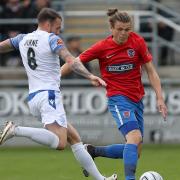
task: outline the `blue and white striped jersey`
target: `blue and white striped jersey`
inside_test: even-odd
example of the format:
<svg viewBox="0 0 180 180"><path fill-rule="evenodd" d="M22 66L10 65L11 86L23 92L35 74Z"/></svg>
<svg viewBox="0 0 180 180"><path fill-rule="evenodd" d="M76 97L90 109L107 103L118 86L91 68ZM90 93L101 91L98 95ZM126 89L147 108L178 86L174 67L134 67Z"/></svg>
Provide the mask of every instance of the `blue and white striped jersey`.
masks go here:
<svg viewBox="0 0 180 180"><path fill-rule="evenodd" d="M61 38L52 33L50 33L38 29L38 30L28 34L19 34L19 35L15 37L10 39L13 46L17 49L19 49L22 59L24 65L27 73L29 85L29 93L36 92L34 91L41 90L58 90L59 92L60 80L60 64L59 60L58 51L64 47L63 40L62 42Z"/></svg>

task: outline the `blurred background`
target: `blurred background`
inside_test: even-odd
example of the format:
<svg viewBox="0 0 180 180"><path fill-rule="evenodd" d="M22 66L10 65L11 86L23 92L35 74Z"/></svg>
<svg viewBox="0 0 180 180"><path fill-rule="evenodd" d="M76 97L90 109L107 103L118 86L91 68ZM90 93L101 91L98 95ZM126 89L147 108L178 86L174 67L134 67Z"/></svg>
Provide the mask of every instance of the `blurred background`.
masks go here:
<svg viewBox="0 0 180 180"><path fill-rule="evenodd" d="M144 143L180 143L180 56L180 4L179 0L158 0L154 1L148 0L51 0L0 0L0 40L13 37L20 33L26 33L31 32L36 29L37 25L36 17L39 11L44 7L51 7L57 10L63 17L63 26L61 36L66 43L68 49L74 56L78 56L81 52L97 41L104 38L109 34L108 19L106 15L107 8L117 8L120 10L129 12L133 19L134 23L134 31L141 34L145 39L154 58L154 63L161 78L165 98L169 111L169 115L165 123L156 108L156 98L147 80L146 74L142 77L146 90L146 96L144 97L145 111L145 132ZM111 116L108 112L106 103L105 90L100 88L93 88L87 80L74 74L62 78L61 89L62 89L64 104L68 119L79 131L84 142L102 145L110 143L119 143L124 140L120 137L119 133ZM0 55L0 126L2 127L7 120L15 121L19 125L40 127L42 124L30 115L26 102L26 98L28 93L27 79L18 51L13 53ZM6 145L37 145L22 138L17 138L17 140L7 142ZM86 65L88 69L99 76L98 64L96 60ZM60 59L61 64L65 63Z"/></svg>
<svg viewBox="0 0 180 180"><path fill-rule="evenodd" d="M161 79L165 98L169 113L166 123L162 118L158 112L156 106L156 97L144 73L143 78L143 82L145 86L146 96L144 97L145 113L145 132L144 139L145 147L137 169L137 176L139 177L146 171L153 170L159 172L165 180L179 180L180 165L179 161L180 157L180 63L180 0L73 0L0 0L0 41L13 37L20 33L26 33L34 31L37 26L36 16L41 9L45 7L51 7L58 11L63 17L63 27L61 31L61 37L65 42L69 50L74 56L78 56L81 52L97 41L104 38L109 34L108 19L106 15L107 8L117 8L120 10L129 12L133 19L134 23L134 31L141 34L144 37L153 56L154 62ZM63 96L63 100L68 119L78 130L82 138L83 142L99 145L118 143L124 142L123 137L119 133L113 119L107 110L107 106L105 92L104 88L95 88L85 79L74 74L62 78L61 88ZM37 180L62 179L71 180L84 179L80 168L77 164L70 150L64 152L54 151L41 147L31 141L24 138L13 138L5 143L0 149L0 178L4 180ZM14 121L17 125L38 127L42 127L41 122L31 116L26 101L28 94L28 86L27 77L18 52L7 54L0 54L0 128L2 129L6 121ZM118 160L99 158L96 162L102 173L106 175L110 175L115 172L120 176L120 180L123 175L123 164ZM100 76L96 59L85 66L95 74ZM64 62L60 59L61 66Z"/></svg>

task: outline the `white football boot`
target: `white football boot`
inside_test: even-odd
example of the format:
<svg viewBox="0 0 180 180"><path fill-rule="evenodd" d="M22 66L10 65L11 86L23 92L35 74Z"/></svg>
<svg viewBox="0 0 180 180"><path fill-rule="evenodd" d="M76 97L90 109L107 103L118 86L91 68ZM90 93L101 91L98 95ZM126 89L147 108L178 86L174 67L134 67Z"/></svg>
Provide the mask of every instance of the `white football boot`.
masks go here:
<svg viewBox="0 0 180 180"><path fill-rule="evenodd" d="M7 140L11 138L15 135L14 132L15 126L13 122L11 121L7 122L7 123L0 136L0 146L2 144Z"/></svg>
<svg viewBox="0 0 180 180"><path fill-rule="evenodd" d="M113 175L104 179L105 180L117 180L117 174L113 174Z"/></svg>

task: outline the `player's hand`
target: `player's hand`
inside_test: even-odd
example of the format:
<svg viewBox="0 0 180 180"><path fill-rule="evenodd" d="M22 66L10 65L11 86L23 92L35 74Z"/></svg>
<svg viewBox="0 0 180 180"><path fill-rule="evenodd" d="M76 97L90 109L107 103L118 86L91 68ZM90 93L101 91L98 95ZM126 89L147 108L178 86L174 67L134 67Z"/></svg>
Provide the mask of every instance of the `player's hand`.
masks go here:
<svg viewBox="0 0 180 180"><path fill-rule="evenodd" d="M90 78L89 78L92 84L92 85L97 87L102 86L106 87L106 85L107 85L105 81L98 77L94 75L91 75Z"/></svg>
<svg viewBox="0 0 180 180"><path fill-rule="evenodd" d="M162 115L165 121L166 121L167 116L168 112L167 114L167 108L165 104L163 99L161 98L162 99L158 99L157 102L157 106L159 111Z"/></svg>

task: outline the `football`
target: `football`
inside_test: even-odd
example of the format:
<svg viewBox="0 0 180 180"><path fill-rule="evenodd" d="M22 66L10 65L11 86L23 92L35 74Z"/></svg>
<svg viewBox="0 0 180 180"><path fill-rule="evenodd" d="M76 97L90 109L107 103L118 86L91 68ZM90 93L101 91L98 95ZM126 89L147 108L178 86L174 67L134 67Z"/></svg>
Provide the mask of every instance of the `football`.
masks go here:
<svg viewBox="0 0 180 180"><path fill-rule="evenodd" d="M158 173L153 171L147 171L149 172L145 172L140 178L140 180L163 180L162 176Z"/></svg>

